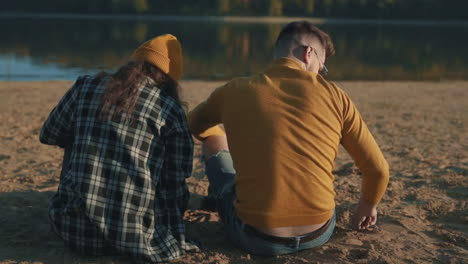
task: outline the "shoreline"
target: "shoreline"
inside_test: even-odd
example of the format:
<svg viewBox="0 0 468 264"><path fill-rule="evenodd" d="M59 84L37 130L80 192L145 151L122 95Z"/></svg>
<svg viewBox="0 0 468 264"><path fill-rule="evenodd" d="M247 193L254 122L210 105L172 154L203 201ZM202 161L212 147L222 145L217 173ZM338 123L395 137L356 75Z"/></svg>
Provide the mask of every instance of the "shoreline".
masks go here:
<svg viewBox="0 0 468 264"><path fill-rule="evenodd" d="M175 15L160 15L156 14L152 15L132 14L95 14L73 13L50 13L4 12L0 12L0 18L21 18L44 19L90 20L115 20L138 21L167 21L190 22L223 23L229 23L240 24L244 23L265 24L284 24L292 21L301 20L305 20L318 25L322 25L326 24L333 25L342 25L353 26L358 25L375 26L457 26L468 27L468 21L458 20L425 20L395 19L362 19L340 18L299 17L278 17L266 16L262 17L248 16L197 16L191 15L187 16Z"/></svg>

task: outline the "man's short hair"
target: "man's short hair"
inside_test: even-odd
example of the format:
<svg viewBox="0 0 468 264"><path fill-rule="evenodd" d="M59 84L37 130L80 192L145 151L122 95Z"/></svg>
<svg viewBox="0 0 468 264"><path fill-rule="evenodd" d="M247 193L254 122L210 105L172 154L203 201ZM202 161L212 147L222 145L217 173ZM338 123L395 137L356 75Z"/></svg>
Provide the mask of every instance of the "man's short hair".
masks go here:
<svg viewBox="0 0 468 264"><path fill-rule="evenodd" d="M298 39L302 36L312 36L317 37L325 51L325 56L328 57L334 55L335 51L334 46L331 39L329 35L318 28L314 26L309 22L305 21L298 21L296 22L292 22L286 25L281 31L276 41L275 48L276 50L280 44L282 46L286 44L290 45L296 39Z"/></svg>

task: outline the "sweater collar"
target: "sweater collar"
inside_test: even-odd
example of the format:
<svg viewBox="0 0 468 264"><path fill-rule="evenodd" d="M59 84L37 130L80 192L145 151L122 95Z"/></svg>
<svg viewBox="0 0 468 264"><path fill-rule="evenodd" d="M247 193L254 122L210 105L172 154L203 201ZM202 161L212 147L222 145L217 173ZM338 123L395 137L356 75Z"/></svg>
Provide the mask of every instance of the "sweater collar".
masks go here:
<svg viewBox="0 0 468 264"><path fill-rule="evenodd" d="M276 59L271 63L270 67L286 67L299 70L304 70L299 63L293 59L285 57L281 57L281 58Z"/></svg>
<svg viewBox="0 0 468 264"><path fill-rule="evenodd" d="M309 76L311 76L315 79L318 78L322 79L323 77L320 75L316 73L305 70L300 64L300 63L293 59L285 57L281 57L274 60L272 62L269 67L266 71L267 72L276 68L276 69L281 68L288 68L293 70L297 70L303 74L305 74Z"/></svg>

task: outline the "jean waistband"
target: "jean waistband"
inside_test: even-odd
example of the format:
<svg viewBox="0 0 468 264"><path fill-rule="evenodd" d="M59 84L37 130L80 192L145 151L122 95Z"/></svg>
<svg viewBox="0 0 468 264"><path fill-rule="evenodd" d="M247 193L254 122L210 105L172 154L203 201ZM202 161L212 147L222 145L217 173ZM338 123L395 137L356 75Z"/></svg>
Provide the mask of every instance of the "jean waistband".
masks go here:
<svg viewBox="0 0 468 264"><path fill-rule="evenodd" d="M280 237L267 234L261 232L249 225L245 224L243 226L243 230L247 233L257 237L273 243L287 245L296 244L296 247L302 243L308 242L315 239L319 237L327 231L330 226L332 222L330 218L323 226L316 230L312 232L303 235L291 237Z"/></svg>

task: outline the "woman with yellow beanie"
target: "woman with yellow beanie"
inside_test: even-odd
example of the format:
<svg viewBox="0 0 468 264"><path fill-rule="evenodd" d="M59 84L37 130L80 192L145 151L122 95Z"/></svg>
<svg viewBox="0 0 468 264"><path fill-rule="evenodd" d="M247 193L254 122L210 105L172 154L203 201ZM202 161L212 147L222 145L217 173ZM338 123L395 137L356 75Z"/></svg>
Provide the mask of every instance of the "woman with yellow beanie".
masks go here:
<svg viewBox="0 0 468 264"><path fill-rule="evenodd" d="M94 77L81 76L53 109L41 130L40 141L45 144L56 145L65 148L65 153L59 187L51 202L49 214L53 228L70 248L92 255L119 254L131 255L137 262L155 262L176 259L188 251L197 251L198 247L186 239L183 218L189 195L185 179L191 176L193 151L193 141L178 92L178 85L182 72L182 48L176 37L166 34L149 40L136 49L130 61L113 74L101 73Z"/></svg>

